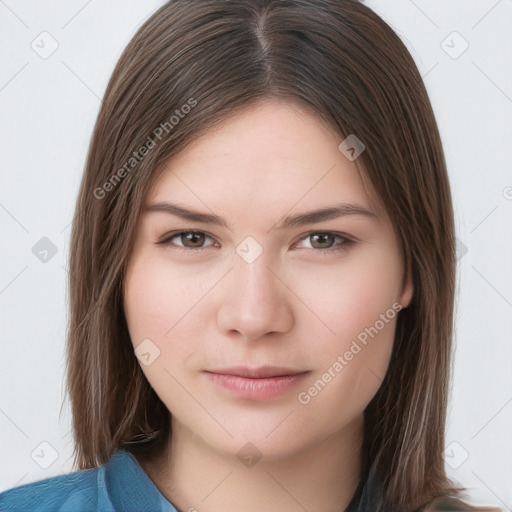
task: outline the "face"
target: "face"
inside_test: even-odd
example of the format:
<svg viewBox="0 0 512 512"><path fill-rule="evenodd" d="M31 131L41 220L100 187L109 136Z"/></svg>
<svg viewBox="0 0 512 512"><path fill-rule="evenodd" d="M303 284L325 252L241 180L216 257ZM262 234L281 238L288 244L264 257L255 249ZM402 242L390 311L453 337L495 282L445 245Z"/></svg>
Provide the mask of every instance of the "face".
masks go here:
<svg viewBox="0 0 512 512"><path fill-rule="evenodd" d="M355 164L337 148L343 139L318 118L290 104L267 102L243 111L172 158L148 194L124 283L124 308L131 339L146 378L171 413L174 432L186 432L218 452L235 454L249 441L267 458L286 457L342 431L359 418L376 392L389 364L399 308L408 306L413 289L405 272L397 240L385 211L364 186Z"/></svg>

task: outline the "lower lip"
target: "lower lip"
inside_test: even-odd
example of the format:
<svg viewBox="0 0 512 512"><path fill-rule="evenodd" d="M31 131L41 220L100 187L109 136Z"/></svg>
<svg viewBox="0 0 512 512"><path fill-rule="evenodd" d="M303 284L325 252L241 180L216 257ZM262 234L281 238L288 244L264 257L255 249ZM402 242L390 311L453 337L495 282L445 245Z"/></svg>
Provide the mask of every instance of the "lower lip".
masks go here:
<svg viewBox="0 0 512 512"><path fill-rule="evenodd" d="M292 375L264 378L247 378L234 375L221 374L205 372L209 379L214 383L220 386L240 398L251 400L258 400L274 398L294 388L304 377L308 372Z"/></svg>

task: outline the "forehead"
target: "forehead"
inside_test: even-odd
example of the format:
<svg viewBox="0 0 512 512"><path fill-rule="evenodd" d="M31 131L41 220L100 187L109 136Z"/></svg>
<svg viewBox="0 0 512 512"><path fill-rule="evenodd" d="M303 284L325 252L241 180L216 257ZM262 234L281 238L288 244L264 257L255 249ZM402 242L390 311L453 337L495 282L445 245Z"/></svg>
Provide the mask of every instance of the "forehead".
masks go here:
<svg viewBox="0 0 512 512"><path fill-rule="evenodd" d="M148 193L146 204L178 198L188 203L214 210L238 210L242 207L260 208L277 213L297 207L304 208L317 206L325 203L344 202L357 203L369 209L381 210L373 195L369 196L368 183L364 183L355 162L349 160L337 149L343 138L336 131L318 116L295 105L273 101L268 101L246 109L229 118L214 130L207 133L170 159Z"/></svg>

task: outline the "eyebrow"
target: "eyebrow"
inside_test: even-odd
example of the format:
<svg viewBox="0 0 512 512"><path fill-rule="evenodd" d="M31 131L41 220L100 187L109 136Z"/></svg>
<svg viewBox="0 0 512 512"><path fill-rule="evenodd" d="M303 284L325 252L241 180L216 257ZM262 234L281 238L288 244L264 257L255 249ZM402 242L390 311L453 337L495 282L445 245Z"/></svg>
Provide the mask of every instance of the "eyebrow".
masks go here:
<svg viewBox="0 0 512 512"><path fill-rule="evenodd" d="M345 216L363 216L376 219L377 215L375 213L360 205L351 203L342 203L302 213L292 216L285 217L279 224L275 225L272 229L288 229L309 224L322 222ZM146 206L145 213L156 212L162 212L174 215L188 221L215 225L229 228L225 219L215 214L205 213L172 203L166 202L158 202Z"/></svg>

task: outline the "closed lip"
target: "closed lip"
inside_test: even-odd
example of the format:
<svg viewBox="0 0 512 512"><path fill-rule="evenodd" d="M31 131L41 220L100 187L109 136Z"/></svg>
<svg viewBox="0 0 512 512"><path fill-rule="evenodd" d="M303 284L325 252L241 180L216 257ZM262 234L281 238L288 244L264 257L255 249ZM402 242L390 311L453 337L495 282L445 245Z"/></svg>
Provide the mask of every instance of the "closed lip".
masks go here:
<svg viewBox="0 0 512 512"><path fill-rule="evenodd" d="M247 378L258 379L291 376L306 373L310 370L304 370L286 367L272 366L264 366L253 368L242 366L234 366L225 368L206 370L209 373L224 375L229 375Z"/></svg>

